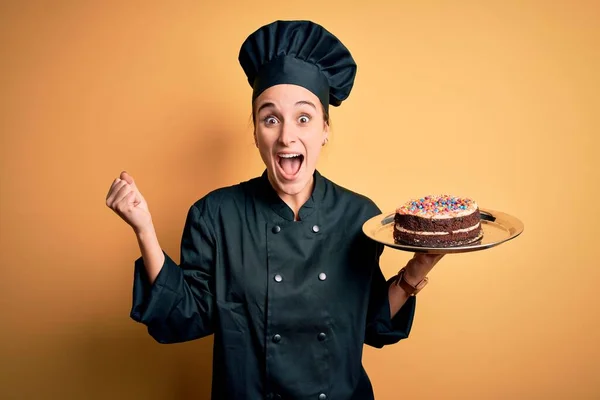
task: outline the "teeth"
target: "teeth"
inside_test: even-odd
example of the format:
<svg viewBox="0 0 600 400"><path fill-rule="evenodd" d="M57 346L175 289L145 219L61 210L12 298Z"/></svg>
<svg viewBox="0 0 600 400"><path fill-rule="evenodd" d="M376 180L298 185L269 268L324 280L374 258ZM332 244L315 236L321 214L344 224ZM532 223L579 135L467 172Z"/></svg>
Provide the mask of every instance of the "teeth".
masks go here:
<svg viewBox="0 0 600 400"><path fill-rule="evenodd" d="M282 158L293 158L298 157L302 154L280 154L279 156Z"/></svg>

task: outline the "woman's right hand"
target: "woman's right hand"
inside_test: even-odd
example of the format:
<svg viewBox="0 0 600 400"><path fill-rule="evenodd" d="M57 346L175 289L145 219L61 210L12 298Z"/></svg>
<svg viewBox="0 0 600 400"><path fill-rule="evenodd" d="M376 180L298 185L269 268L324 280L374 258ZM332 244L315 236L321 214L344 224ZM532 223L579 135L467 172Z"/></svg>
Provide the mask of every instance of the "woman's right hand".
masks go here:
<svg viewBox="0 0 600 400"><path fill-rule="evenodd" d="M134 229L137 234L146 230L152 229L152 220L147 203L137 187L133 179L127 172L123 171L120 175L120 177L115 179L110 188L106 198L106 205L110 208Z"/></svg>

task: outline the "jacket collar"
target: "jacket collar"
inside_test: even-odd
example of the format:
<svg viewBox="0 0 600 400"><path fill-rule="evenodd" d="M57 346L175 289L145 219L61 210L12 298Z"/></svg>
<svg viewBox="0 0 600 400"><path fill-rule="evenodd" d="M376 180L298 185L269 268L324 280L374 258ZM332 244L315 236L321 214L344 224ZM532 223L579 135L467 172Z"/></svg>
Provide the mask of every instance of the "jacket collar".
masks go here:
<svg viewBox="0 0 600 400"><path fill-rule="evenodd" d="M284 219L290 221L294 221L294 214L292 210L279 196L269 181L266 168L260 178L261 185L260 190L261 194L263 194L265 199L274 212ZM324 194L325 192L326 180L316 169L313 175L314 183L312 194L300 209L299 214L300 220L305 220L316 211L323 200Z"/></svg>

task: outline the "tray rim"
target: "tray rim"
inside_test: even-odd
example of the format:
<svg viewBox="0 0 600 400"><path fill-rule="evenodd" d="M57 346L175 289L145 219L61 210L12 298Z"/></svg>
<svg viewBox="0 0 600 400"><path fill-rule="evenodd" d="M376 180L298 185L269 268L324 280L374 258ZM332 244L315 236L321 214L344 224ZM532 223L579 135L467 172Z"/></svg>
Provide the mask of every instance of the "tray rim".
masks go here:
<svg viewBox="0 0 600 400"><path fill-rule="evenodd" d="M506 230L508 233L507 237L490 243L470 244L452 247L429 247L404 244L398 244L377 239L372 233L372 229L377 223L381 228L393 222L395 211L391 212L381 213L365 221L362 226L362 231L369 239L393 249L412 252L438 254L462 253L478 251L489 249L500 245L516 238L524 232L524 224L520 219L513 215L502 211L483 207L479 207L482 224L495 224ZM393 220L389 221L390 217Z"/></svg>

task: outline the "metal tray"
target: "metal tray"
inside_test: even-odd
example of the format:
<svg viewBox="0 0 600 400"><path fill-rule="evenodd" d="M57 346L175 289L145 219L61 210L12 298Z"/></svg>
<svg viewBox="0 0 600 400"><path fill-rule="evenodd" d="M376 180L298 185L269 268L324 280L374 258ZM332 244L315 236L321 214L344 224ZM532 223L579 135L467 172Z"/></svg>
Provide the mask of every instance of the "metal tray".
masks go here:
<svg viewBox="0 0 600 400"><path fill-rule="evenodd" d="M524 225L518 218L503 212L487 209L480 208L481 220L483 235L482 239L474 243L451 247L429 247L395 243L393 236L394 217L395 213L384 213L374 217L365 222L362 228L364 233L373 240L392 248L405 251L437 254L460 253L478 251L488 249L499 245L517 237L524 231Z"/></svg>

